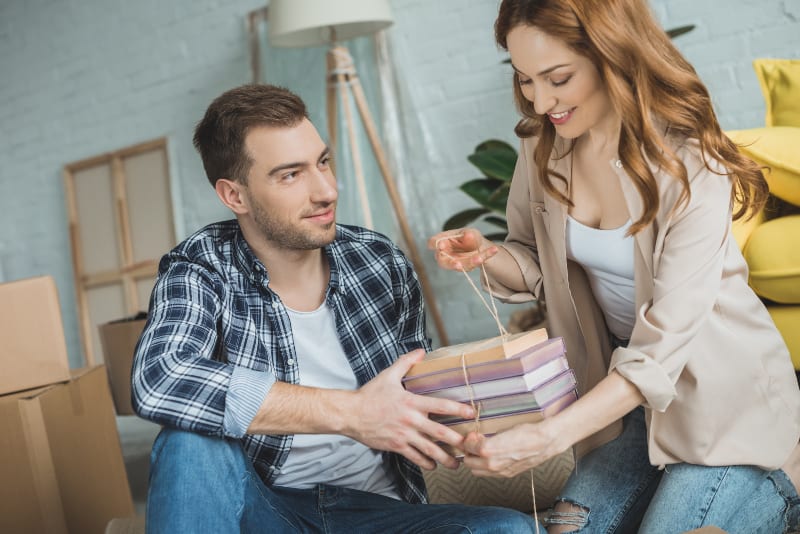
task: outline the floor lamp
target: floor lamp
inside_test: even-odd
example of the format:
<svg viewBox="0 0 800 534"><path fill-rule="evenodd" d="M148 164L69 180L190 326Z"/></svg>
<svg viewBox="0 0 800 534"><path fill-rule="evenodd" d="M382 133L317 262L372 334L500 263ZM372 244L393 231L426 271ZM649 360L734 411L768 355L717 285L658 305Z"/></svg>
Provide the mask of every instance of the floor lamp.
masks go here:
<svg viewBox="0 0 800 534"><path fill-rule="evenodd" d="M448 346L449 342L426 271L408 223L406 213L381 143L350 53L341 42L360 36L372 34L393 24L388 0L270 0L268 16L270 45L284 47L296 47L329 45L327 56L327 96L326 101L330 150L335 154L337 139L338 103L342 104L344 120L350 146L359 198L366 226L372 227L372 219L349 95L353 98L379 168L411 260L419 278L426 303L428 314L432 317L442 345Z"/></svg>

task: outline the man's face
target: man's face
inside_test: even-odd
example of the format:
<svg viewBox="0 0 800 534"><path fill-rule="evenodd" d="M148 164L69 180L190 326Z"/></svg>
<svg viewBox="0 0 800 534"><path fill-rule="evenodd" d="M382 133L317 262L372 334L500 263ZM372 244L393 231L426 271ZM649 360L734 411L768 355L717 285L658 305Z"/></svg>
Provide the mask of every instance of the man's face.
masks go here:
<svg viewBox="0 0 800 534"><path fill-rule="evenodd" d="M298 250L308 250L322 247L332 242L335 237L335 211L338 194L335 179L329 165L330 159L329 150L310 121L304 119L295 126L283 128L257 127L250 130L245 138L245 146L253 162L248 177L246 186L242 190L252 221L267 242L279 248Z"/></svg>

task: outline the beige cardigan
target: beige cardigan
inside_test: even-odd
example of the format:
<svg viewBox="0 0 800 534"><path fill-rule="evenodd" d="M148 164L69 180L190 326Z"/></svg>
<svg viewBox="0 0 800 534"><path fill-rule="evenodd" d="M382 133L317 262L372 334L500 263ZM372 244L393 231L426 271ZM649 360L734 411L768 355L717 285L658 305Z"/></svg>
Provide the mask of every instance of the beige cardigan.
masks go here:
<svg viewBox="0 0 800 534"><path fill-rule="evenodd" d="M671 140L678 156L684 161L691 184L691 202L672 214L682 189L678 181L653 169L661 194L661 206L654 222L635 236L635 284L636 320L628 347L611 351L604 321L582 267L566 259L565 239L566 206L544 192L537 177L532 155L536 139L523 139L506 210L510 232L504 246L518 263L529 292L517 293L493 280L491 287L506 302L524 302L540 296L547 301L549 334L563 337L581 392L586 392L614 369L637 386L645 398L650 462L659 466L680 462L707 465L755 465L769 470L780 467L800 440L800 394L788 350L762 303L748 286L746 264L730 232L731 220L730 179L711 172L703 165L698 143ZM636 221L642 212L642 200L619 160L608 162L619 177L631 218ZM579 455L616 436L621 426L619 421L576 446ZM552 167L566 177L570 177L570 157L553 160ZM568 143L559 137L556 144L557 153L564 153Z"/></svg>

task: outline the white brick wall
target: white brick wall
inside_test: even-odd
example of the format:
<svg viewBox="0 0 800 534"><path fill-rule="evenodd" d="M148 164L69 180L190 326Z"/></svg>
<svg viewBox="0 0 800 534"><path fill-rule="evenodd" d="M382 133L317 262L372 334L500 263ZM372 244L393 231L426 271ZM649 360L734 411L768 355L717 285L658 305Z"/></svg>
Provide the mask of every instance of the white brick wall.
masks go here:
<svg viewBox="0 0 800 534"><path fill-rule="evenodd" d="M177 2L76 0L5 0L0 3L0 135L0 241L4 246L0 254L6 280L51 273L58 284L71 365L78 366L81 359L61 170L66 163L161 136L168 136L175 194L184 201L178 209L177 228L190 230L209 220L225 216L202 172L202 167L191 144L191 130L210 100L224 89L248 81L249 67L245 31L245 14L262 5L261 0L186 0Z"/></svg>
<svg viewBox="0 0 800 534"><path fill-rule="evenodd" d="M262 6L265 0L142 0L135 2L88 0L5 0L0 3L0 266L6 280L47 273L55 276L61 296L71 364L79 365L80 354L61 171L66 163L156 137L168 136L180 237L204 223L227 216L204 179L203 169L191 143L191 130L212 98L228 88L250 80L245 31L245 13ZM477 143L492 136L515 142L512 131L516 116L511 101L507 66L499 64L504 55L495 48L491 32L498 0L391 0L396 20L391 32L399 54L400 83L405 83L414 114L418 112L430 143L409 156L423 163L414 168L414 183L404 186L420 247L451 213L470 205L469 199L455 188L478 173L464 159ZM710 89L724 128L754 127L763 123L763 103L750 63L756 57L800 57L800 0L652 0L656 13L666 28L693 22L698 28L676 41ZM453 342L489 334L495 329L482 305L465 282L453 273L438 272L428 263Z"/></svg>

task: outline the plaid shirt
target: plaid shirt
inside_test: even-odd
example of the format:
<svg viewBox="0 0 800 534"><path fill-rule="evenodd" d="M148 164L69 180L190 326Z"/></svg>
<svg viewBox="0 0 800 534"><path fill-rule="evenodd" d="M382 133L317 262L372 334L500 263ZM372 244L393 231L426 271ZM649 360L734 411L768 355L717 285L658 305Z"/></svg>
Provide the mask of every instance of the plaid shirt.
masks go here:
<svg viewBox="0 0 800 534"><path fill-rule="evenodd" d="M134 409L142 417L170 427L222 437L227 392L235 365L272 374L279 381L298 384L297 366L290 364L296 359L289 316L278 295L270 289L268 273L247 244L235 220L212 224L195 233L162 258L146 325L137 347L132 376ZM335 241L324 248L330 263L330 282L324 299L335 316L340 341L360 386L366 383L406 352L419 348L429 349L420 287L412 267L400 250L383 235L360 228L338 225ZM273 482L289 453L293 436L246 434L240 441L265 484ZM428 499L420 469L397 453L383 453L398 482L400 494L407 502L422 503Z"/></svg>

